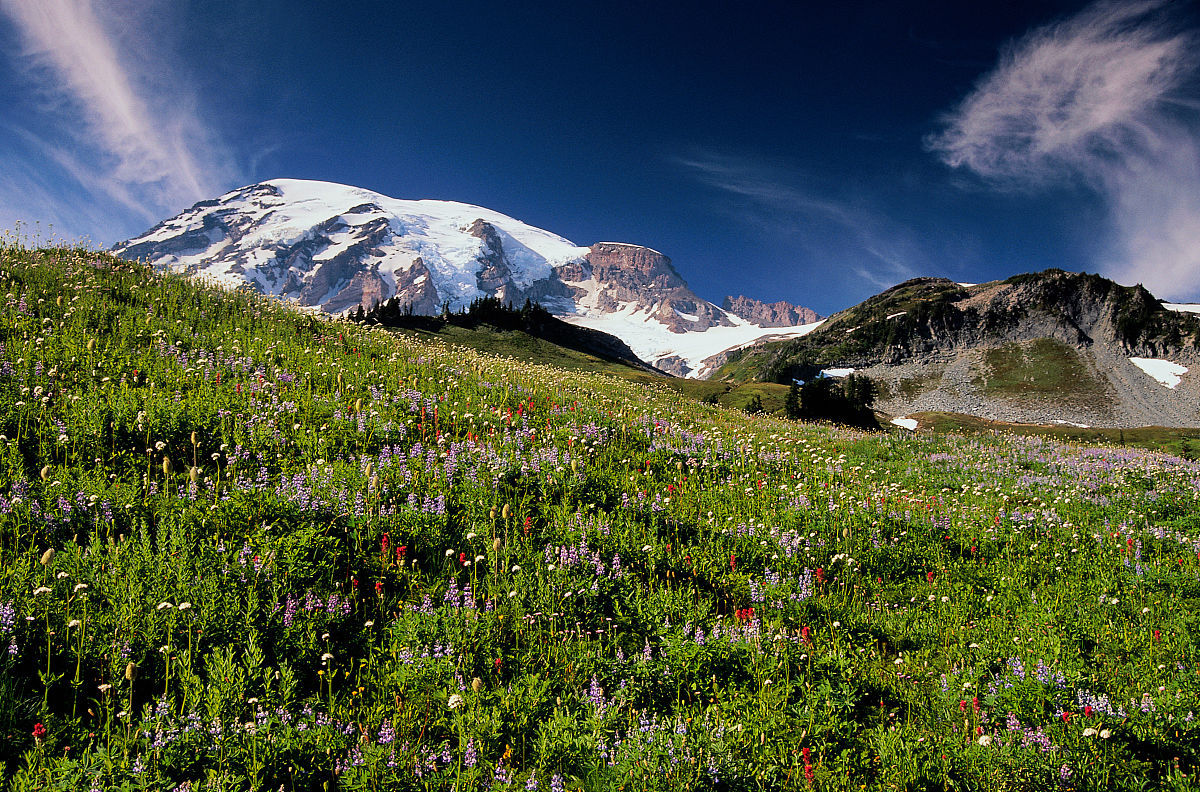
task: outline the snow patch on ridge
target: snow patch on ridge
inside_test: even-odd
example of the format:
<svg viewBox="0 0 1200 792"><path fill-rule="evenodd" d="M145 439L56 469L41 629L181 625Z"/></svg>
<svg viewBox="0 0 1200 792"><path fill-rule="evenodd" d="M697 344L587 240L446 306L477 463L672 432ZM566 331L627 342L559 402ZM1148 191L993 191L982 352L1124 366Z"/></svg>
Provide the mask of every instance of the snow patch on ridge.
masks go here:
<svg viewBox="0 0 1200 792"><path fill-rule="evenodd" d="M1136 366L1167 388L1173 389L1181 382L1181 376L1190 370L1186 367L1166 360L1134 357L1128 359Z"/></svg>

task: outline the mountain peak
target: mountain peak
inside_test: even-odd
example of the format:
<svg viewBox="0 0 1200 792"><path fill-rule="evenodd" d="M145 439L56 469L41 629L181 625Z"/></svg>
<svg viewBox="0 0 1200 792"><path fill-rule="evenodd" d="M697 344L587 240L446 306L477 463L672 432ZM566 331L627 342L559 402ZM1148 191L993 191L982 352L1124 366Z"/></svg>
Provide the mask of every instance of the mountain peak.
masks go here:
<svg viewBox="0 0 1200 792"><path fill-rule="evenodd" d="M695 294L665 255L649 247L621 242L602 242L586 247L484 207L449 201L395 199L370 190L329 182L280 178L242 187L203 202L112 249L121 257L144 260L155 267L211 277L231 287L245 284L260 292L337 314L393 299L420 315L462 309L481 296L519 304L531 299L571 323L612 333L629 344L641 359L683 375L698 376L706 359L730 347L745 344L768 333L765 327L731 314ZM771 325L771 334L799 334L808 328Z"/></svg>

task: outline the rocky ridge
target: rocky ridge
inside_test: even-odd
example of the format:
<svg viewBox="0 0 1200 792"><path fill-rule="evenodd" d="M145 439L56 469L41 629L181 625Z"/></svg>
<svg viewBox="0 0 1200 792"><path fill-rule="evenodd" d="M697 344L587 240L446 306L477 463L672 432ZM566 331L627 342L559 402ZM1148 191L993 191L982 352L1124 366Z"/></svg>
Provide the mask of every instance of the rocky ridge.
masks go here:
<svg viewBox="0 0 1200 792"><path fill-rule="evenodd" d="M876 407L894 416L923 411L958 412L996 420L1036 423L1066 422L1091 426L1200 426L1200 318L1167 309L1142 286L1123 287L1099 276L1050 270L967 287L939 277L907 281L829 318L816 332L799 339L761 343L729 354L717 377L784 382L809 378L826 368L852 368L882 385ZM1165 386L1135 364L1134 358L1169 361L1189 369L1175 388Z"/></svg>
<svg viewBox="0 0 1200 792"><path fill-rule="evenodd" d="M813 310L784 301L770 303L743 296L734 297L726 295L721 306L723 310L762 327L783 327L807 324L818 321L823 318Z"/></svg>

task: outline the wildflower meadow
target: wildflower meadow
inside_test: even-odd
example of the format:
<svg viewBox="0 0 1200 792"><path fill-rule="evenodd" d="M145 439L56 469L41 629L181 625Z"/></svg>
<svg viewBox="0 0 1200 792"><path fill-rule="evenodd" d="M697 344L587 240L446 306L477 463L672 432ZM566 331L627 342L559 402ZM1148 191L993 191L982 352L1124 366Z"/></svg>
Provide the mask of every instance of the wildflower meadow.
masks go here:
<svg viewBox="0 0 1200 792"><path fill-rule="evenodd" d="M0 257L0 790L936 790L1200 789L1200 464L1160 453L1024 437L862 433L747 414L690 400L661 386L513 362L290 308L251 294L163 274L83 248L33 248L4 240Z"/></svg>

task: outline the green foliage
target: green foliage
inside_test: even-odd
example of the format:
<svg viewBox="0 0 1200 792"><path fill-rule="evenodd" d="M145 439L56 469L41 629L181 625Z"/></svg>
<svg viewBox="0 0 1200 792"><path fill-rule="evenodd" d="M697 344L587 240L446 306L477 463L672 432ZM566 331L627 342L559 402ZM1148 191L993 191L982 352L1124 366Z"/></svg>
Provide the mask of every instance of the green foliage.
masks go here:
<svg viewBox="0 0 1200 792"><path fill-rule="evenodd" d="M787 398L785 402L785 413L788 418L797 419L801 417L801 408L800 385L797 381L793 380L792 384L790 385Z"/></svg>
<svg viewBox="0 0 1200 792"><path fill-rule="evenodd" d="M828 377L819 377L805 383L798 391L799 403L797 417L807 420L826 421L864 428L878 428L878 423L870 407L877 395L877 385L867 377L851 374L839 381Z"/></svg>
<svg viewBox="0 0 1200 792"><path fill-rule="evenodd" d="M1151 452L985 433L969 438L872 433L774 419L770 411L869 408L876 389L860 376L803 386L644 382L517 361L446 344L436 336L304 315L243 292L228 292L79 249L35 250L0 244L0 387L0 790L93 789L338 790L563 789L1184 789L1200 768L1195 702L1200 699L1200 569L1195 462Z"/></svg>

